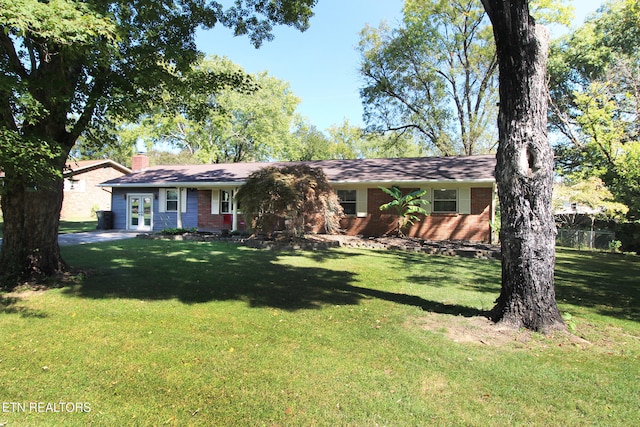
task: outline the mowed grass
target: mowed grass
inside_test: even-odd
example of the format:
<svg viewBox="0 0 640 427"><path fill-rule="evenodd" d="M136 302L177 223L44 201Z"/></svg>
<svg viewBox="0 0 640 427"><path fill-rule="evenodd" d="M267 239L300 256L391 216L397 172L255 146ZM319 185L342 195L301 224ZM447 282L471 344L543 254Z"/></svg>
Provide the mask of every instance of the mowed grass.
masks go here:
<svg viewBox="0 0 640 427"><path fill-rule="evenodd" d="M75 219L61 220L59 227L59 233L61 234L82 232L91 231L95 231L97 226L97 219L85 218L83 219ZM4 224L2 219L0 216L0 238L4 237L3 236L3 232Z"/></svg>
<svg viewBox="0 0 640 427"><path fill-rule="evenodd" d="M65 288L4 296L0 316L2 347L0 354L0 422L10 426L33 425L371 426L484 425L637 425L640 420L640 309L639 292L640 263L638 257L564 251L558 253L557 292L562 312L569 313L576 337L558 335L551 337L520 332L498 342L457 340L451 333L462 325L470 335L487 333L473 321L491 307L499 292L500 262L395 252L338 249L315 252L270 252L217 243L133 240L62 248L66 261L87 273ZM66 407L78 412L46 412L46 403L84 402ZM43 411L29 410L30 402L42 403Z"/></svg>
<svg viewBox="0 0 640 427"><path fill-rule="evenodd" d="M84 232L91 231L95 231L98 223L96 219L70 219L66 220L61 220L59 227L59 233L62 234Z"/></svg>

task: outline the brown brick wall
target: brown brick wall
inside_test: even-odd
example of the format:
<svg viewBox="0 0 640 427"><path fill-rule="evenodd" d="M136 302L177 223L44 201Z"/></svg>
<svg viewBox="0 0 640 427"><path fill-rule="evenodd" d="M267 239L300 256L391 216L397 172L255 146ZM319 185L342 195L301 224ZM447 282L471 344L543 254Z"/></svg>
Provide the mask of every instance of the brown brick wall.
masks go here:
<svg viewBox="0 0 640 427"><path fill-rule="evenodd" d="M471 214L431 214L415 224L405 233L410 236L431 240L464 240L486 242L490 242L490 225L492 188L471 188ZM368 216L360 218L354 216L350 216L343 219L341 224L346 233L350 235L379 236L391 233L395 228L395 216L379 209L379 205L391 201L391 197L376 188L369 188L368 193ZM199 190L198 195L198 228L202 230L217 231L232 228L230 216L220 215L211 214L211 190ZM323 232L322 224L307 227L307 231ZM240 230L247 230L244 221L240 220L239 225ZM415 190L415 188L402 189L407 193Z"/></svg>
<svg viewBox="0 0 640 427"><path fill-rule="evenodd" d="M64 191L64 196L61 214L61 219L80 219L95 218L94 210L111 210L111 188L107 187L97 187L96 185L111 179L119 177L125 174L111 167L106 167L93 170L73 176L72 179L85 181L84 186L84 191Z"/></svg>
<svg viewBox="0 0 640 427"><path fill-rule="evenodd" d="M211 190L198 190L198 229L202 231L211 231L232 230L232 214L211 214ZM246 225L241 215L239 215L238 222L238 231L246 231Z"/></svg>
<svg viewBox="0 0 640 427"><path fill-rule="evenodd" d="M491 204L492 188L471 188L471 215L455 214L432 214L415 223L406 233L409 236L432 240L464 240L484 242L490 242L490 228L489 224L491 213ZM379 236L393 232L395 228L395 216L379 210L381 204L389 202L391 198L380 190L371 188L368 192L368 216L363 218L347 217L342 222L342 226L349 235ZM407 193L416 190L415 189L402 189Z"/></svg>

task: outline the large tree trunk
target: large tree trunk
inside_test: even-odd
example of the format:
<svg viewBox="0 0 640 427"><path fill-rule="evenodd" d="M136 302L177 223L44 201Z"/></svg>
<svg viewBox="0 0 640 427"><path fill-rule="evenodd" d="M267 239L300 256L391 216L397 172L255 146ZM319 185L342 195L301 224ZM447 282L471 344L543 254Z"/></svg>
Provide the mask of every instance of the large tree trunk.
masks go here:
<svg viewBox="0 0 640 427"><path fill-rule="evenodd" d="M536 25L530 16L527 0L482 0L492 22L499 64L499 83L500 103L498 123L499 133L496 174L501 209L502 279L501 293L491 313L492 320L517 328L522 327L542 332L565 327L556 303L554 284L555 244L556 230L552 212L553 152L547 138L547 101L546 67L549 34L547 29Z"/></svg>
<svg viewBox="0 0 640 427"><path fill-rule="evenodd" d="M57 176L53 177L47 182L36 184L32 182L25 182L20 185L11 175L12 171L7 171L7 180L13 183L3 191L1 202L4 221L4 230L0 255L0 288L9 289L24 283L42 283L66 271L67 267L61 257L58 242L59 220L63 197L63 178Z"/></svg>

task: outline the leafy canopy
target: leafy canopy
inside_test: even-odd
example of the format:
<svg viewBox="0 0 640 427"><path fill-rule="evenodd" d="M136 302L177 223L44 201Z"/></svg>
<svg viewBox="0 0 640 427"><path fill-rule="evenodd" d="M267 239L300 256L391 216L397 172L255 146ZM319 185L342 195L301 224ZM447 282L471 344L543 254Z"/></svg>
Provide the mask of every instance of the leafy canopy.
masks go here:
<svg viewBox="0 0 640 427"><path fill-rule="evenodd" d="M193 64L200 56L195 44L195 33L198 28L208 29L220 24L230 28L238 35L248 35L255 47L272 38L273 25L290 25L301 30L307 29L316 0L285 0L274 2L238 0L226 10L221 3L183 0L165 2L161 5L147 0L121 1L88 1L52 0L45 2L34 0L2 0L0 4L0 96L0 126L17 137L43 141L42 148L57 146L53 151L65 158L81 134L97 146L114 141L111 130L125 120L136 118L162 99L163 95L180 87L182 75L191 70ZM196 89L205 85L216 87L238 84L234 74L199 73ZM6 163L8 156L0 156L0 165L9 174L20 175ZM21 162L20 171L31 167L28 162Z"/></svg>
<svg viewBox="0 0 640 427"><path fill-rule="evenodd" d="M628 219L640 219L640 117L638 113L640 104L640 3L636 0L616 0L608 2L585 24L553 46L549 64L551 105L550 126L563 136L556 148L557 167L560 173L571 180L586 180L592 177L600 178L614 195L616 200L630 207Z"/></svg>
<svg viewBox="0 0 640 427"><path fill-rule="evenodd" d="M412 136L422 147L440 155L466 154L471 155L492 151L497 139L495 124L497 119L497 63L492 28L481 3L477 0L405 0L402 21L396 28L383 23L377 28L367 26L361 33L358 49L361 55L360 73L365 81L360 91L366 122L370 131ZM558 0L532 1L534 15L538 21L568 23L572 11Z"/></svg>
<svg viewBox="0 0 640 427"><path fill-rule="evenodd" d="M248 161L259 161L288 158L291 150L291 139L290 130L293 124L295 110L300 101L292 92L288 83L271 76L266 72L248 74L239 66L226 58L213 56L198 61L190 70L179 75L179 85L163 88L151 105L151 111L143 116L139 123L129 123L119 129L118 136L133 143L139 140L145 141L148 150L155 146L168 146L187 150L199 163L218 163Z"/></svg>
<svg viewBox="0 0 640 427"><path fill-rule="evenodd" d="M558 183L554 185L553 205L555 214L562 224L573 225L579 215L584 215L593 219L612 220L619 221L623 219L630 209L627 206L621 203L614 201L614 196L605 185L600 178L595 177L591 177L585 180L580 180L574 183Z"/></svg>

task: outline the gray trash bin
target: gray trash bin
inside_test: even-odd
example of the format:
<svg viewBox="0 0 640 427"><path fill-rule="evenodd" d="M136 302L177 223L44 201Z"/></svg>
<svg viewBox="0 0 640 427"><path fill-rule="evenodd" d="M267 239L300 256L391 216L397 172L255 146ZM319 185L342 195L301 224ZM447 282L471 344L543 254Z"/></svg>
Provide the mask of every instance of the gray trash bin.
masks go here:
<svg viewBox="0 0 640 427"><path fill-rule="evenodd" d="M97 229L102 230L108 230L113 229L113 212L109 211L99 210L101 211L96 211L97 219L98 220Z"/></svg>

